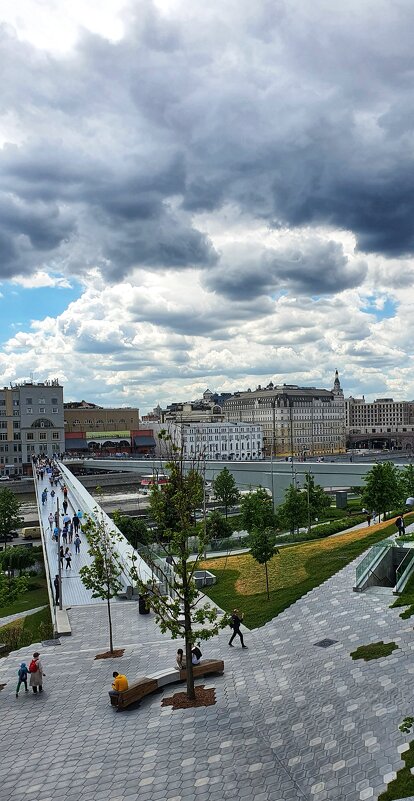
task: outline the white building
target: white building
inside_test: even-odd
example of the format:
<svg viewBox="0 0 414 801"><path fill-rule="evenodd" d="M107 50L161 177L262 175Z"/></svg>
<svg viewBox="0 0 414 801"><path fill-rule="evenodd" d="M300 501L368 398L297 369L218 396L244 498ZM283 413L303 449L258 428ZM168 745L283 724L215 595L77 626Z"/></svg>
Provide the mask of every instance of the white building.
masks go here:
<svg viewBox="0 0 414 801"><path fill-rule="evenodd" d="M30 463L34 454L43 454L51 456L55 453L64 452L65 446L63 396L63 388L57 380L35 383L30 381L5 387L0 392L0 475L10 475L21 474Z"/></svg>
<svg viewBox="0 0 414 801"><path fill-rule="evenodd" d="M182 426L181 434L184 458L206 458L206 460L257 460L263 457L263 436L261 426L242 423L236 423L214 422L215 423L196 423Z"/></svg>

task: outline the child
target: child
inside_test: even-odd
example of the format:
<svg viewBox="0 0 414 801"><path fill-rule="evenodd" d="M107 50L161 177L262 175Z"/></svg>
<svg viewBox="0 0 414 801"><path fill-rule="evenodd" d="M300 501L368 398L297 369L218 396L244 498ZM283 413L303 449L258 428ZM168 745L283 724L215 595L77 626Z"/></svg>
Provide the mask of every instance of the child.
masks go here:
<svg viewBox="0 0 414 801"><path fill-rule="evenodd" d="M26 663L22 662L18 671L18 682L16 690L16 697L17 699L19 692L22 682L25 686L25 692L28 692L27 679L28 673L28 669Z"/></svg>

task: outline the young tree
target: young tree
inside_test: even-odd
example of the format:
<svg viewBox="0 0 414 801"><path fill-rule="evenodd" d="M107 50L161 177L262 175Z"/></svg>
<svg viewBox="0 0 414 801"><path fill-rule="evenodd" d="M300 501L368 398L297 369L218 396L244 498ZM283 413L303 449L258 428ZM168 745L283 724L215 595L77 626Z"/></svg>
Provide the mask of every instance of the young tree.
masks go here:
<svg viewBox="0 0 414 801"><path fill-rule="evenodd" d="M83 533L86 537L88 544L88 552L91 558L91 564L81 567L79 571L82 581L86 588L92 591L92 597L104 599L107 604L109 630L110 652L113 653L113 641L111 607L111 599L119 593L123 587L120 579L122 572L121 562L116 549L116 539L114 533L109 530L102 511L95 508L93 517L87 517L82 527Z"/></svg>
<svg viewBox="0 0 414 801"><path fill-rule="evenodd" d="M307 503L308 531L310 530L312 522L319 516L323 510L329 508L331 502L329 497L320 486L315 484L314 476L309 472L305 474L304 491Z"/></svg>
<svg viewBox="0 0 414 801"><path fill-rule="evenodd" d="M20 515L20 510L21 506L16 494L7 488L2 488L0 491L0 539L4 539L4 544L5 550L7 545L7 538L14 530L22 525L23 519Z"/></svg>
<svg viewBox="0 0 414 801"><path fill-rule="evenodd" d="M265 568L267 598L270 600L268 572L268 563L278 551L274 549L274 532L270 529L259 529L255 528L250 535L250 551L253 558L260 564L264 564Z"/></svg>
<svg viewBox="0 0 414 801"><path fill-rule="evenodd" d="M272 499L264 488L260 487L257 489L242 497L241 504L241 516L242 526L250 533L255 529L273 528L275 524L275 518Z"/></svg>
<svg viewBox="0 0 414 801"><path fill-rule="evenodd" d="M363 491L362 498L363 503L368 509L377 511L380 516L382 511L384 520L387 511L391 510L394 506L400 502L401 492L398 468L390 462L385 462L374 465L365 478L365 487Z"/></svg>
<svg viewBox="0 0 414 801"><path fill-rule="evenodd" d="M206 546L206 537L203 530L198 533L198 550L194 561L189 562L188 538L195 533L194 522L195 510L202 504L204 491L203 478L197 462L188 468L181 451L172 445L168 434L162 436L165 445L169 445L169 483L161 487L156 485L151 488L150 506L152 516L158 525L159 543L162 547L166 558L164 563L147 555L145 559L164 586L164 592L156 586L150 588L141 580L137 569L134 577L142 593L146 594L147 603L155 612L157 624L162 632L169 631L173 639L183 638L185 642L187 687L188 699L195 700L195 694L192 661L192 648L197 640L205 641L214 636L229 623L226 615L219 619L217 610L208 603L203 605L193 579ZM166 520L174 521L171 528L166 527Z"/></svg>
<svg viewBox="0 0 414 801"><path fill-rule="evenodd" d="M115 510L112 516L114 523L132 546L132 547L137 550L138 544L147 545L149 541L149 533L146 525L143 519L122 514L120 510Z"/></svg>
<svg viewBox="0 0 414 801"><path fill-rule="evenodd" d="M235 479L228 469L225 467L216 477L213 482L213 486L214 494L225 507L225 516L227 521L229 506L233 506L239 501L240 495L236 485Z"/></svg>
<svg viewBox="0 0 414 801"><path fill-rule="evenodd" d="M28 590L29 584L28 578L25 576L21 576L13 578L10 574L8 577L5 573L0 573L0 607L2 607L13 603L24 594Z"/></svg>
<svg viewBox="0 0 414 801"><path fill-rule="evenodd" d="M307 521L307 499L304 492L290 484L285 493L285 501L277 508L276 519L278 527L282 529L287 528L292 535L296 529L305 525Z"/></svg>
<svg viewBox="0 0 414 801"><path fill-rule="evenodd" d="M226 539L230 537L232 533L232 527L222 514L216 510L213 510L208 516L206 522L207 537L209 541L216 540Z"/></svg>

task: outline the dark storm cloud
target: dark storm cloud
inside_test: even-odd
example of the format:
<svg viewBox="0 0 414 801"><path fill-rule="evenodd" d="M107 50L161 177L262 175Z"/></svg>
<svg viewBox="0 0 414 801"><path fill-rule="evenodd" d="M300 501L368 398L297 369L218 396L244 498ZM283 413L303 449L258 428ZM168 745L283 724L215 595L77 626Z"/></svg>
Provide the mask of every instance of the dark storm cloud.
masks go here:
<svg viewBox="0 0 414 801"><path fill-rule="evenodd" d="M281 246L279 250L274 249L252 250L245 247L228 248L222 258L219 265L208 273L206 281L208 287L233 299L247 299L266 294L276 294L290 289L296 292L318 296L339 292L362 283L367 271L366 265L361 262L350 262L344 253L341 245L332 241L322 241L315 238L303 242L301 246Z"/></svg>
<svg viewBox="0 0 414 801"><path fill-rule="evenodd" d="M266 254L258 263L242 252L217 264L217 255L205 232L197 229L194 212L220 213L224 203L234 204L249 218L273 227L330 226L355 233L359 250L395 256L414 253L414 162L411 138L413 114L412 90L414 7L406 0L396 4L352 1L331 15L322 0L309 4L242 0L208 4L208 9L184 3L173 17L161 17L148 0L135 3L125 38L112 44L95 35L83 34L75 50L63 58L42 54L0 30L0 68L3 74L0 114L12 116L23 133L17 145L0 151L0 178L3 191L11 198L9 208L0 207L1 275L7 276L55 263L74 273L97 265L111 282L138 264L153 269L199 267L209 272L208 286L229 296L246 298L285 287L308 294L324 294L360 284L365 265L350 264L333 242L312 252L299 246L296 252Z"/></svg>

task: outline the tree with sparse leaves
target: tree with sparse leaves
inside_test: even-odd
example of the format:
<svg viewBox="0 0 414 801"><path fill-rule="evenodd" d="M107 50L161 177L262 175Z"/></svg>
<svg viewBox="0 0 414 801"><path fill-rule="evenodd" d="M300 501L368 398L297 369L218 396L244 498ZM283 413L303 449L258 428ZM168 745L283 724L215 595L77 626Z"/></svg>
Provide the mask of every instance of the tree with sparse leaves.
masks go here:
<svg viewBox="0 0 414 801"><path fill-rule="evenodd" d="M401 491L399 471L397 467L391 462L385 462L374 465L365 477L365 485L362 496L362 502L371 511L377 511L380 516L382 512L384 521L386 512L393 509L395 505L401 503Z"/></svg>
<svg viewBox="0 0 414 801"><path fill-rule="evenodd" d="M117 595L123 588L121 580L122 566L116 547L116 535L109 528L103 512L95 507L93 516L87 516L82 526L82 531L86 538L88 545L88 552L91 558L91 563L80 568L79 573L83 583L87 589L92 590L92 597L106 601L107 607L109 630L110 652L114 653L111 610L111 599Z"/></svg>
<svg viewBox="0 0 414 801"><path fill-rule="evenodd" d="M159 536L159 545L163 548L164 562L146 555L145 560L154 570L162 585L148 587L140 578L138 570L131 571L150 608L155 612L157 623L163 633L168 631L173 639L183 638L185 642L187 695L190 700L195 700L195 693L192 660L192 648L198 640L205 641L214 636L229 623L226 615L220 618L217 610L208 603L201 604L199 593L194 582L194 574L205 551L206 537L203 530L197 536L198 548L195 560L189 563L188 539L195 534L195 511L202 504L204 489L203 476L196 461L189 468L181 451L172 443L170 435L165 432L159 435L169 452L169 461L166 467L169 475L168 485L159 486L155 484L151 487L150 499L151 514L157 525ZM171 521L171 527L167 528L167 521Z"/></svg>
<svg viewBox="0 0 414 801"><path fill-rule="evenodd" d="M15 529L20 527L24 521L20 514L21 505L15 493L13 493L9 488L0 488L0 540L3 538L5 550L7 546L7 538Z"/></svg>
<svg viewBox="0 0 414 801"><path fill-rule="evenodd" d="M270 598L268 572L268 563L275 555L279 553L278 548L275 552L274 543L274 533L272 529L259 529L255 528L250 535L250 552L255 561L265 566L266 586L268 601Z"/></svg>
<svg viewBox="0 0 414 801"><path fill-rule="evenodd" d="M237 488L235 480L230 471L225 467L216 477L213 482L213 489L215 497L222 503L225 509L225 516L227 521L228 513L228 508L238 503L240 496L239 490Z"/></svg>

